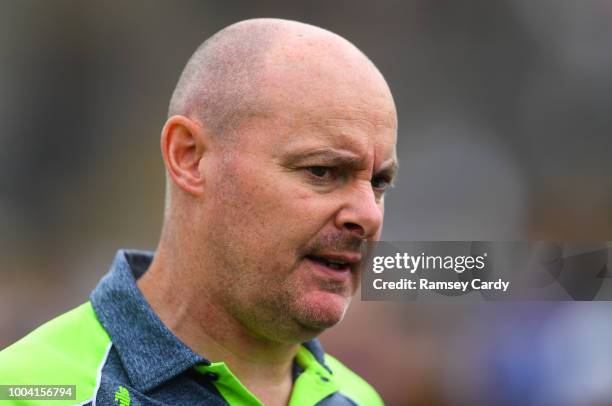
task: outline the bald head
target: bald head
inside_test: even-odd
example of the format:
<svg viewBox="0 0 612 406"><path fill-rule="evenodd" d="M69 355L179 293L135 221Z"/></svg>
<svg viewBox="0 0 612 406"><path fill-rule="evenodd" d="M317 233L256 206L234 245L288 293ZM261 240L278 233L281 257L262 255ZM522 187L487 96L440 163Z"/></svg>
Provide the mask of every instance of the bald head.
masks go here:
<svg viewBox="0 0 612 406"><path fill-rule="evenodd" d="M230 135L247 117L267 115L285 107L277 104L289 102L309 102L316 103L329 92L331 85L335 88L373 85L378 93L392 101L390 92L382 76L366 56L346 40L326 30L310 25L293 21L274 19L253 19L234 24L216 33L198 48L188 62L173 93L169 108L169 116L183 115L199 122L214 134ZM313 97L306 100L310 93Z"/></svg>

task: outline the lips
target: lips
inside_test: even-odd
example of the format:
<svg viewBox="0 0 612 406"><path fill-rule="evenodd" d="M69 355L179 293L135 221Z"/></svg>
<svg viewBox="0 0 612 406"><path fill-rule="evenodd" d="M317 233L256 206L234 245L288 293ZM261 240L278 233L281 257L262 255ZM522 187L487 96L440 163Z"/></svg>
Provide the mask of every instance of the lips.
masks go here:
<svg viewBox="0 0 612 406"><path fill-rule="evenodd" d="M345 271L350 269L350 265L348 262L329 259L320 256L308 255L307 258L316 263L321 264L333 270L340 271Z"/></svg>
<svg viewBox="0 0 612 406"><path fill-rule="evenodd" d="M349 272L356 269L357 265L362 257L359 253L317 253L315 254L311 254L306 256L307 259L330 270L338 272Z"/></svg>

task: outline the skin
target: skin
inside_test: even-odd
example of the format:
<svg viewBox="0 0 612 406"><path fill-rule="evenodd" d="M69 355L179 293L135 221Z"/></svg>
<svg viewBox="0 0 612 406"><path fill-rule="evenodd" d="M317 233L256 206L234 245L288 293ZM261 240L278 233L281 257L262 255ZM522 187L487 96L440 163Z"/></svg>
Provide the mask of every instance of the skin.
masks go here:
<svg viewBox="0 0 612 406"><path fill-rule="evenodd" d="M397 121L393 98L381 74L352 44L330 32L304 24L279 20L266 20L258 24L277 24L281 33L266 52L262 82L267 113L243 120L231 140L219 138L201 120L181 114L170 117L162 130L161 149L170 182L169 197L161 239L153 263L137 283L148 302L173 333L195 351L211 361L223 360L246 387L267 405L287 405L291 391L291 366L299 345L341 321L359 282L358 262L345 272L329 271L306 256L311 255L357 260L361 242L379 240L384 212L384 190L395 174ZM250 22L241 22L248 31Z"/></svg>

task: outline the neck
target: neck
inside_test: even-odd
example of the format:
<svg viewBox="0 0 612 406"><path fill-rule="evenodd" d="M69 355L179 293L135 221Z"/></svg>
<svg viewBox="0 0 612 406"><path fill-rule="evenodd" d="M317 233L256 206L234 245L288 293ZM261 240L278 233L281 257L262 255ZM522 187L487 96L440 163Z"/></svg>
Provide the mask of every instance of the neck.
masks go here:
<svg viewBox="0 0 612 406"><path fill-rule="evenodd" d="M200 274L198 282L189 276L198 274L189 271L185 264L175 261L160 246L150 267L137 283L147 301L161 320L178 338L195 352L212 362L223 361L244 385L266 404L286 404L289 398L292 384L291 373L293 360L300 344L277 343L255 336L237 320L228 313L221 303L208 293Z"/></svg>

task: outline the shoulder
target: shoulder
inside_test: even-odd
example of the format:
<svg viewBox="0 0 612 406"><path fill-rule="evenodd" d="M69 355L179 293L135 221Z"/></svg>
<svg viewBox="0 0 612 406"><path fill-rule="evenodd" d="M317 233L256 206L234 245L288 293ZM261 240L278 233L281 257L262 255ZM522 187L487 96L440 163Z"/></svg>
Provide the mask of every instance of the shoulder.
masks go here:
<svg viewBox="0 0 612 406"><path fill-rule="evenodd" d="M85 401L92 397L97 383L98 370L103 363L110 347L110 338L98 320L89 301L73 309L44 324L20 340L0 352L0 385L76 385L76 399L65 403L54 400L53 404L73 404Z"/></svg>
<svg viewBox="0 0 612 406"><path fill-rule="evenodd" d="M380 396L370 384L334 357L326 353L325 356L325 362L333 372L334 380L339 385L340 391L358 404L376 406L384 404Z"/></svg>

